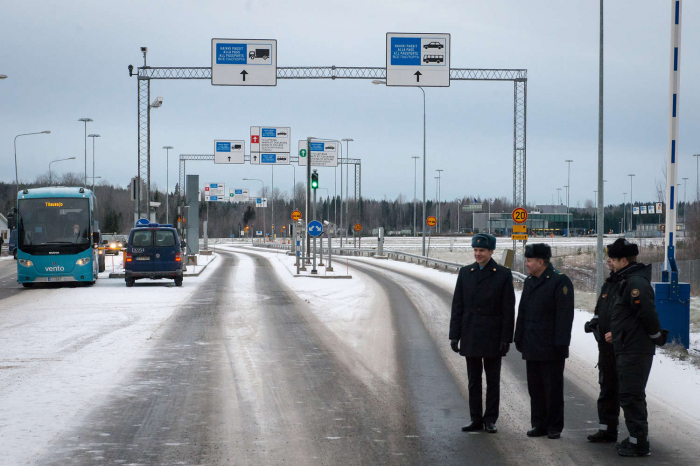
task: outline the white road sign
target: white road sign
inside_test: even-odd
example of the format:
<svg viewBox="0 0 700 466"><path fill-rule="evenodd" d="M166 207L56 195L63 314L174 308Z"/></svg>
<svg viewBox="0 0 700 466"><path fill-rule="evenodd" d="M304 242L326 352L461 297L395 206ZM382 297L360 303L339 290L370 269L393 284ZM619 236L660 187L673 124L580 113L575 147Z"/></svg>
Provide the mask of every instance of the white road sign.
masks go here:
<svg viewBox="0 0 700 466"><path fill-rule="evenodd" d="M234 188L230 188L229 191L229 202L236 203L245 202L249 202L249 189Z"/></svg>
<svg viewBox="0 0 700 466"><path fill-rule="evenodd" d="M634 208L633 206L633 213L634 215L638 215L640 213L639 211L639 207L635 206Z"/></svg>
<svg viewBox="0 0 700 466"><path fill-rule="evenodd" d="M643 214L643 215L647 214L647 206L641 206L641 214Z"/></svg>
<svg viewBox="0 0 700 466"><path fill-rule="evenodd" d="M206 183L204 192L205 202L225 202L227 201L224 183Z"/></svg>
<svg viewBox="0 0 700 466"><path fill-rule="evenodd" d="M256 201L256 207L267 207L267 198L256 198L255 203Z"/></svg>
<svg viewBox="0 0 700 466"><path fill-rule="evenodd" d="M659 202L660 203L656 203L656 212L657 214L661 214L663 209L662 210L663 204Z"/></svg>
<svg viewBox="0 0 700 466"><path fill-rule="evenodd" d="M412 86L435 87L448 87L450 83L450 34L429 34L387 33L386 40L386 73L388 86Z"/></svg>
<svg viewBox="0 0 700 466"><path fill-rule="evenodd" d="M251 149L251 164L266 164L270 165L277 164L281 164L288 165L290 158L290 148L291 132L289 127L251 127L251 137L250 141Z"/></svg>
<svg viewBox="0 0 700 466"><path fill-rule="evenodd" d="M647 209L648 209L648 213L650 214L654 214L655 212L655 206L653 205L649 205Z"/></svg>
<svg viewBox="0 0 700 466"><path fill-rule="evenodd" d="M211 85L260 86L276 86L277 76L277 41L272 39L212 39L211 58Z"/></svg>
<svg viewBox="0 0 700 466"><path fill-rule="evenodd" d="M328 167L338 167L338 142L334 141L324 141L326 142L311 141L311 166ZM299 165L302 166L306 166L307 156L307 140L300 140L298 143Z"/></svg>
<svg viewBox="0 0 700 466"><path fill-rule="evenodd" d="M215 140L215 157L214 162L217 164L244 164L245 141L241 140Z"/></svg>

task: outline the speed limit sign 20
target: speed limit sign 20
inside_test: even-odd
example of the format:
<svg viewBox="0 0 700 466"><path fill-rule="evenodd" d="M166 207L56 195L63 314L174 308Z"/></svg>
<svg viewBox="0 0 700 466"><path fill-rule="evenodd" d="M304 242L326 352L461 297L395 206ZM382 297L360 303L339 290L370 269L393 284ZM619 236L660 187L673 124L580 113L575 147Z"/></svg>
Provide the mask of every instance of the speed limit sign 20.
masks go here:
<svg viewBox="0 0 700 466"><path fill-rule="evenodd" d="M523 208L519 207L519 208L514 209L512 213L512 218L514 222L519 224L523 223L527 220L528 216L528 215L527 211Z"/></svg>

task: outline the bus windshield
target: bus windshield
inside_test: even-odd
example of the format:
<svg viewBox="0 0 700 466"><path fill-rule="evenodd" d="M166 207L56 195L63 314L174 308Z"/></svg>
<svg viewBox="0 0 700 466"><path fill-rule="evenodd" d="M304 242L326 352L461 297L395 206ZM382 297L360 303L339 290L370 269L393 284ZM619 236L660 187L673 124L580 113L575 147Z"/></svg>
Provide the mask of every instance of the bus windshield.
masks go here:
<svg viewBox="0 0 700 466"><path fill-rule="evenodd" d="M43 198L19 200L18 245L19 250L31 254L38 254L58 251L70 254L74 254L88 249L91 245L90 236L90 223L89 200L78 198Z"/></svg>

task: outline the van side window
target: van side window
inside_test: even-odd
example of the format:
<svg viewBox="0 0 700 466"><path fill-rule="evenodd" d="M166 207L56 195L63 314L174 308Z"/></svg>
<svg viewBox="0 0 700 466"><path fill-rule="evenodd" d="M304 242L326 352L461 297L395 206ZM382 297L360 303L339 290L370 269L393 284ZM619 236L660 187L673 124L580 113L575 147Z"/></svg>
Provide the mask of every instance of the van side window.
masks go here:
<svg viewBox="0 0 700 466"><path fill-rule="evenodd" d="M175 237L173 232L168 230L160 230L156 232L156 247L175 247Z"/></svg>
<svg viewBox="0 0 700 466"><path fill-rule="evenodd" d="M148 247L152 246L152 231L145 230L147 231L135 231L133 235L132 242L132 246L137 247Z"/></svg>

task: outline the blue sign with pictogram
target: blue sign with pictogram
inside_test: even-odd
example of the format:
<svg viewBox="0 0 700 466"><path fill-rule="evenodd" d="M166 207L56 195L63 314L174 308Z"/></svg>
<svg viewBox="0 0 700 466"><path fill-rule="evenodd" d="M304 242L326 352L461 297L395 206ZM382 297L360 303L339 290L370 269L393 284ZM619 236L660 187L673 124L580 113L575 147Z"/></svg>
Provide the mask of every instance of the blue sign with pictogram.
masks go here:
<svg viewBox="0 0 700 466"><path fill-rule="evenodd" d="M308 223L308 232L312 237L316 237L320 236L323 232L323 226L321 222L315 220Z"/></svg>

